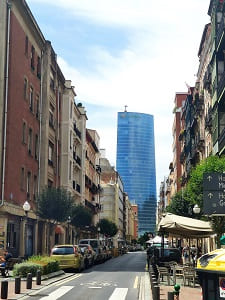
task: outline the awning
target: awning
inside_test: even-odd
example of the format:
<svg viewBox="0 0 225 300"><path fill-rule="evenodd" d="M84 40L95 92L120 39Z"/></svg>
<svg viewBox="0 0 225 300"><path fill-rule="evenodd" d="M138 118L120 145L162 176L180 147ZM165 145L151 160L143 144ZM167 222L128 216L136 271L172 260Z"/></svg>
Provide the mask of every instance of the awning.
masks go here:
<svg viewBox="0 0 225 300"><path fill-rule="evenodd" d="M191 238L204 237L208 237L212 235L213 231L209 222L204 221L191 218L185 217L180 216L169 213L166 213L162 218L159 224L158 225L158 231L162 231L168 233L170 233L177 236Z"/></svg>
<svg viewBox="0 0 225 300"><path fill-rule="evenodd" d="M60 225L56 225L55 229L55 233L58 234L64 234L65 232L64 228Z"/></svg>

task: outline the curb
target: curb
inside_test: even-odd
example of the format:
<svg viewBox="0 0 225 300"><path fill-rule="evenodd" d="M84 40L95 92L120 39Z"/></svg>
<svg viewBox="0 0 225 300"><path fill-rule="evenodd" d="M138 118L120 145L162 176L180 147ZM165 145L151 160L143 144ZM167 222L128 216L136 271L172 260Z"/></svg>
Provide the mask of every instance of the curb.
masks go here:
<svg viewBox="0 0 225 300"><path fill-rule="evenodd" d="M149 274L148 272L144 272L146 273L142 276L141 276L139 288L138 300L152 300L152 293L150 283L150 279Z"/></svg>

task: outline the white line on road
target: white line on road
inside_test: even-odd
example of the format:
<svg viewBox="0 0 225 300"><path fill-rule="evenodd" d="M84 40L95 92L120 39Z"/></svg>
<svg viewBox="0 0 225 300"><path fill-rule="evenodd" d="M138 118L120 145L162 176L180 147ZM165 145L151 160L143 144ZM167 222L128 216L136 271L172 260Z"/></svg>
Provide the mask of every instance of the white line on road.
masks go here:
<svg viewBox="0 0 225 300"><path fill-rule="evenodd" d="M134 283L133 289L134 287L135 289L139 286L138 285L139 276L136 276Z"/></svg>
<svg viewBox="0 0 225 300"><path fill-rule="evenodd" d="M70 277L55 283L52 285L59 286L70 281L80 277L83 275L81 274L76 274Z"/></svg>
<svg viewBox="0 0 225 300"><path fill-rule="evenodd" d="M114 292L112 294L109 299L110 300L125 300L127 292L128 292L128 288L115 288Z"/></svg>
<svg viewBox="0 0 225 300"><path fill-rule="evenodd" d="M87 288L94 289L101 289L103 287L89 287Z"/></svg>
<svg viewBox="0 0 225 300"><path fill-rule="evenodd" d="M47 296L40 298L40 300L56 300L61 297L68 292L74 287L72 286L63 286L59 288L58 289L51 293Z"/></svg>

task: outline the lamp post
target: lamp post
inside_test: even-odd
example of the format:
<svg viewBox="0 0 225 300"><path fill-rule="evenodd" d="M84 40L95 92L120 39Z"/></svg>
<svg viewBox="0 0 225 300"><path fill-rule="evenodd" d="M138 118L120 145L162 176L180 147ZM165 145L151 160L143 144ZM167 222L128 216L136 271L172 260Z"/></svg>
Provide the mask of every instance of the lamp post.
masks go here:
<svg viewBox="0 0 225 300"><path fill-rule="evenodd" d="M101 228L99 227L97 228L98 234L98 240L100 238L100 234Z"/></svg>
<svg viewBox="0 0 225 300"><path fill-rule="evenodd" d="M67 224L68 238L68 245L70 242L70 238L69 229L69 225L71 222L71 217L69 216L68 215Z"/></svg>
<svg viewBox="0 0 225 300"><path fill-rule="evenodd" d="M23 256L27 257L28 240L27 230L28 228L27 229L28 217L28 212L29 212L31 207L28 201L26 200L24 204L23 203L23 207L25 214L26 218L25 229L25 255Z"/></svg>

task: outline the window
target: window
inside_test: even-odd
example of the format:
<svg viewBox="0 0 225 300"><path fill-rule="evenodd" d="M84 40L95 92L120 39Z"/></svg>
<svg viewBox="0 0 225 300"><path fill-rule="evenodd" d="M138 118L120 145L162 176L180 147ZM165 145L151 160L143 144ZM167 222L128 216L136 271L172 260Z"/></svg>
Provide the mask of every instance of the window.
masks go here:
<svg viewBox="0 0 225 300"><path fill-rule="evenodd" d="M28 38L26 35L25 40L25 55L28 56Z"/></svg>
<svg viewBox="0 0 225 300"><path fill-rule="evenodd" d="M24 78L24 98L26 101L27 97L27 92L28 86L28 82L27 78Z"/></svg>
<svg viewBox="0 0 225 300"><path fill-rule="evenodd" d="M72 136L72 131L70 131L70 149L72 149L72 138L73 134Z"/></svg>
<svg viewBox="0 0 225 300"><path fill-rule="evenodd" d="M51 188L53 186L53 182L49 179L48 180L48 188Z"/></svg>
<svg viewBox="0 0 225 300"><path fill-rule="evenodd" d="M69 180L71 180L72 176L72 163L70 160L69 169Z"/></svg>
<svg viewBox="0 0 225 300"><path fill-rule="evenodd" d="M25 174L25 170L23 166L21 169L21 190L24 190L24 186Z"/></svg>
<svg viewBox="0 0 225 300"><path fill-rule="evenodd" d="M33 111L33 89L34 88L30 87L30 92L29 101L29 105L30 111L34 112Z"/></svg>
<svg viewBox="0 0 225 300"><path fill-rule="evenodd" d="M16 236L15 225L11 223L8 223L7 226L7 247L10 248L16 248Z"/></svg>
<svg viewBox="0 0 225 300"><path fill-rule="evenodd" d="M27 174L27 200L31 199L30 198L31 184L31 173L30 170Z"/></svg>
<svg viewBox="0 0 225 300"><path fill-rule="evenodd" d="M34 70L35 69L34 62L35 53L35 49L32 45L31 50L31 69Z"/></svg>
<svg viewBox="0 0 225 300"><path fill-rule="evenodd" d="M54 148L54 144L53 143L49 141L48 157L48 164L52 166L53 166L53 158Z"/></svg>
<svg viewBox="0 0 225 300"><path fill-rule="evenodd" d="M70 108L70 119L72 119L73 105L72 101L71 103Z"/></svg>
<svg viewBox="0 0 225 300"><path fill-rule="evenodd" d="M28 152L31 156L32 152L32 130L33 129L29 128L28 141Z"/></svg>
<svg viewBox="0 0 225 300"><path fill-rule="evenodd" d="M41 76L41 60L39 56L38 55L37 62L37 76L40 80Z"/></svg>
<svg viewBox="0 0 225 300"><path fill-rule="evenodd" d="M50 103L49 116L49 126L54 129L54 108Z"/></svg>
<svg viewBox="0 0 225 300"><path fill-rule="evenodd" d="M22 143L26 144L26 124L27 123L23 122L22 129Z"/></svg>
<svg viewBox="0 0 225 300"><path fill-rule="evenodd" d="M35 138L35 159L38 160L38 154L39 150L38 152L39 148L38 150L39 142L38 136L36 133Z"/></svg>
<svg viewBox="0 0 225 300"><path fill-rule="evenodd" d="M37 191L37 177L38 176L34 175L33 190L33 199L35 200L36 199Z"/></svg>
<svg viewBox="0 0 225 300"><path fill-rule="evenodd" d="M36 100L36 118L39 119L39 110L40 112L39 105L39 95L37 95Z"/></svg>
<svg viewBox="0 0 225 300"><path fill-rule="evenodd" d="M54 72L52 69L50 72L50 86L53 91L55 87L54 76L55 78L54 73Z"/></svg>

